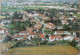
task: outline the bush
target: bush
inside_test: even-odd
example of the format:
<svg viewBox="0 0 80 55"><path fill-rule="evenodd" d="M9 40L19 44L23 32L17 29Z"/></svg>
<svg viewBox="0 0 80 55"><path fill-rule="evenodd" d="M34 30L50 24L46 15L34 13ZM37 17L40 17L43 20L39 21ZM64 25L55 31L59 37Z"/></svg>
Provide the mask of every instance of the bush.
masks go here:
<svg viewBox="0 0 80 55"><path fill-rule="evenodd" d="M48 45L53 45L51 46L55 45L55 42L49 42Z"/></svg>
<svg viewBox="0 0 80 55"><path fill-rule="evenodd" d="M47 45L48 41L46 40L43 41L39 44L43 45Z"/></svg>

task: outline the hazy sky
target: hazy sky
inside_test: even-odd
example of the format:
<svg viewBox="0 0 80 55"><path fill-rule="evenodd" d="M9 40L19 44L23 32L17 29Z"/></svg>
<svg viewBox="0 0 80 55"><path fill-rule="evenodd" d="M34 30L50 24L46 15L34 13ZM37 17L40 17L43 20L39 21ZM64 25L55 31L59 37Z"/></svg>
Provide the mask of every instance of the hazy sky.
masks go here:
<svg viewBox="0 0 80 55"><path fill-rule="evenodd" d="M55 0L12 0L14 1L53 1ZM77 0L56 0L59 1L79 1ZM7 0L8 1L13 1L11 0ZM6 1L6 0L2 0L2 1Z"/></svg>

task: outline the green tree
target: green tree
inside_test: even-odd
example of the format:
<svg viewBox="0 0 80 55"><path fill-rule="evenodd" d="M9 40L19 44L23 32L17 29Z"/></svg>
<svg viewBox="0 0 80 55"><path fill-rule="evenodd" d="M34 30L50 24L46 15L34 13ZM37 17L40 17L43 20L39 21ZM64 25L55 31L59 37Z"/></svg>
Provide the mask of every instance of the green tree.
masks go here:
<svg viewBox="0 0 80 55"><path fill-rule="evenodd" d="M7 35L4 40L4 42L7 42L12 40L11 36L9 36Z"/></svg>
<svg viewBox="0 0 80 55"><path fill-rule="evenodd" d="M71 46L76 47L76 45L79 43L77 42L73 39L70 43Z"/></svg>
<svg viewBox="0 0 80 55"><path fill-rule="evenodd" d="M69 26L65 24L63 26L63 31L65 31L69 30Z"/></svg>

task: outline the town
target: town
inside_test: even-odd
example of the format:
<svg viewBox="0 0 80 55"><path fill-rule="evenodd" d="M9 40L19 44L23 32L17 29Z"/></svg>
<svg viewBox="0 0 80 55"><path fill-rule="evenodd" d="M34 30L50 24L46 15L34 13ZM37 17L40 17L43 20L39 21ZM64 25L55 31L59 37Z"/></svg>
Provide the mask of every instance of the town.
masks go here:
<svg viewBox="0 0 80 55"><path fill-rule="evenodd" d="M78 49L79 49L80 43L79 44L80 32L80 13L78 9L79 9L79 5L76 1L76 3L72 2L73 3L63 2L56 2L58 1L52 2L25 2L26 1L21 2L17 1L13 2L15 1L9 2L10 1L6 1L2 2L1 12L0 27L1 25L0 30L0 42L2 43L6 43L7 45L7 50L12 48L30 46L35 46L46 45L50 46L51 44L51 46L58 45L69 45L74 47Z"/></svg>

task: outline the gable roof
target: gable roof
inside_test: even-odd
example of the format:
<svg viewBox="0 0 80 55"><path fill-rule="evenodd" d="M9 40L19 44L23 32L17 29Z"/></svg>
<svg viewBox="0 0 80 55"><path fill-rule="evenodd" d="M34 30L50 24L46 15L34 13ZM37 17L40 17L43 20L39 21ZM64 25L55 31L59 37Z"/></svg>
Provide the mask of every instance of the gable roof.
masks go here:
<svg viewBox="0 0 80 55"><path fill-rule="evenodd" d="M5 35L10 35L10 33L5 33Z"/></svg>
<svg viewBox="0 0 80 55"><path fill-rule="evenodd" d="M40 34L41 38L45 38L46 37L42 34L44 33L42 33Z"/></svg>
<svg viewBox="0 0 80 55"><path fill-rule="evenodd" d="M51 39L58 38L58 36L51 36Z"/></svg>
<svg viewBox="0 0 80 55"><path fill-rule="evenodd" d="M54 26L54 24L50 23L45 23L50 26Z"/></svg>

